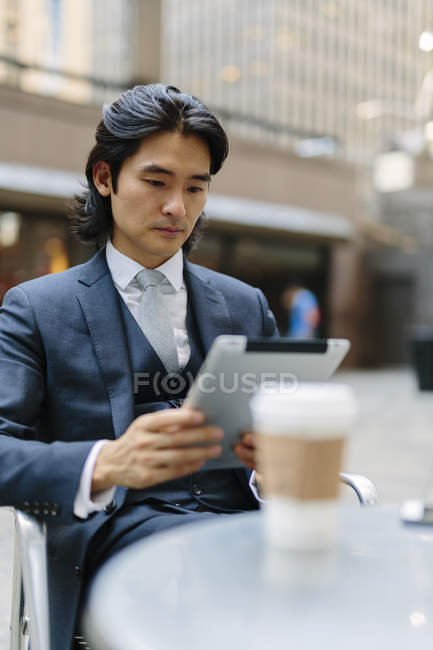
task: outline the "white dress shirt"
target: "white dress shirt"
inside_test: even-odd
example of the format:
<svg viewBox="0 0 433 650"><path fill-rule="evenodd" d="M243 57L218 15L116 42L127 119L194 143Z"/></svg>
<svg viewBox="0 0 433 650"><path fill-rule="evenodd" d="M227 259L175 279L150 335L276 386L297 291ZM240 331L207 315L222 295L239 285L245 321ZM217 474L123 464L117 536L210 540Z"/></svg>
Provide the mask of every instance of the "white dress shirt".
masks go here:
<svg viewBox="0 0 433 650"><path fill-rule="evenodd" d="M175 255L156 268L164 274L165 278L158 286L165 304L170 314L178 356L180 368L186 367L190 354L190 348L186 324L187 312L187 293L183 275L183 256L181 248ZM118 251L109 239L106 246L106 259L115 286L131 313L139 325L139 307L142 291L135 277L144 267L137 262ZM115 491L114 487L91 496L91 485L94 468L101 447L109 441L100 439L92 448L86 460L81 476L79 488L74 503L73 513L80 518L85 519L93 512L102 510L112 500ZM254 479L252 475L253 482L252 487L254 493Z"/></svg>
<svg viewBox="0 0 433 650"><path fill-rule="evenodd" d="M183 256L181 248L174 256L156 268L160 272L164 274L165 278L157 287L160 292L165 305L169 312L174 334L175 343L178 354L180 368L186 367L190 354L190 349L186 325L187 311L187 293L183 275ZM106 248L107 263L115 286L133 316L139 325L139 308L141 296L143 291L134 277L145 267L120 252L108 241Z"/></svg>

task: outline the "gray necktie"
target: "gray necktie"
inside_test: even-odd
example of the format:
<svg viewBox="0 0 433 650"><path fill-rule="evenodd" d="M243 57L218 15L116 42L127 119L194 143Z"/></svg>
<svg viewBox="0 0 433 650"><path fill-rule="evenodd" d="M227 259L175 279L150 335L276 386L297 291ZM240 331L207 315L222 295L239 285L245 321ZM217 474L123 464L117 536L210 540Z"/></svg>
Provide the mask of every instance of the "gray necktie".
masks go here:
<svg viewBox="0 0 433 650"><path fill-rule="evenodd" d="M157 270L149 269L145 269L136 274L136 279L143 291L140 301L139 316L139 320L141 327L147 338L169 373L177 373L179 369L179 363L169 311L165 305L158 289L158 284L166 278L163 273Z"/></svg>

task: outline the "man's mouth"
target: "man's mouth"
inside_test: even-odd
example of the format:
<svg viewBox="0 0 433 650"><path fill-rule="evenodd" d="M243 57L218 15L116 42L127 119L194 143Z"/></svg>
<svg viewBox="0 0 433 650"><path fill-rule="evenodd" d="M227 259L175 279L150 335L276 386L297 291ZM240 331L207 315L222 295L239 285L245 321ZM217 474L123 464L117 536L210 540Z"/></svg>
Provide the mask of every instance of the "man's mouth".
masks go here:
<svg viewBox="0 0 433 650"><path fill-rule="evenodd" d="M182 228L170 226L165 226L167 227L156 227L155 230L156 230L162 235L168 238L173 238L177 237L177 235L183 232Z"/></svg>
<svg viewBox="0 0 433 650"><path fill-rule="evenodd" d="M182 232L183 230L182 228L167 226L163 226L165 227L156 227L157 230L161 230L171 232Z"/></svg>

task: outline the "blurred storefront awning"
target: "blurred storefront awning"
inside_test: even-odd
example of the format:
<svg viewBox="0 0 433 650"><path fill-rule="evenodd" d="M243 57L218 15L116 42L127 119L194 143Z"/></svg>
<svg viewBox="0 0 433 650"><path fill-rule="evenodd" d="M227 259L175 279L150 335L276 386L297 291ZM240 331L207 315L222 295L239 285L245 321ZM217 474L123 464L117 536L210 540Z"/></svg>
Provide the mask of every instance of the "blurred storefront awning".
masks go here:
<svg viewBox="0 0 433 650"><path fill-rule="evenodd" d="M16 163L0 162L0 207L8 207L16 209L26 209L34 211L64 212L66 202L77 192L82 191L85 179L72 172L50 168L32 166Z"/></svg>
<svg viewBox="0 0 433 650"><path fill-rule="evenodd" d="M348 241L355 238L356 230L354 225L344 216L310 210L300 207L227 196L211 194L208 199L206 210L206 214L211 220L228 226L232 225L237 228L241 226L263 231L278 231L282 233L331 240Z"/></svg>
<svg viewBox="0 0 433 650"><path fill-rule="evenodd" d="M254 200L236 197L211 194L208 199L205 213L213 225L229 229L243 229L266 232L278 232L285 235L294 235L319 239L339 241L348 241L354 239L356 231L355 226L344 216L310 210L300 207ZM75 194L83 190L85 179L72 172L41 167L37 167L14 163L0 162L0 208L15 209L27 209L36 211L65 212L66 202Z"/></svg>

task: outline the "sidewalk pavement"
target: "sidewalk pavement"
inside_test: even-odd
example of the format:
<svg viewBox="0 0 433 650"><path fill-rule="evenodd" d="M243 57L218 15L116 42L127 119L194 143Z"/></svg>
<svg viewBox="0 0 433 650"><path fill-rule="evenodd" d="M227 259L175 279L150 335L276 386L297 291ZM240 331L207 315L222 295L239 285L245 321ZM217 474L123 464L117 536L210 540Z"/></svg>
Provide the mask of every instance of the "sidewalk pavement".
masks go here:
<svg viewBox="0 0 433 650"><path fill-rule="evenodd" d="M344 470L365 474L375 485L383 503L400 504L404 499L415 498L433 500L433 392L418 392L414 374L408 369L387 369L372 371L347 371L338 373L332 381L350 384L354 389L360 405L360 413L350 441L347 448Z"/></svg>
<svg viewBox="0 0 433 650"><path fill-rule="evenodd" d="M383 503L399 503L409 498L433 499L433 393L418 393L413 373L407 369L389 369L374 371L345 371L338 373L332 381L352 384L360 404L359 417L348 446L343 469L363 474L373 482L378 490ZM10 601L10 584L12 568L12 518L8 512L0 510L0 650L8 650L8 624ZM355 500L351 488L344 487L342 496L346 500Z"/></svg>

